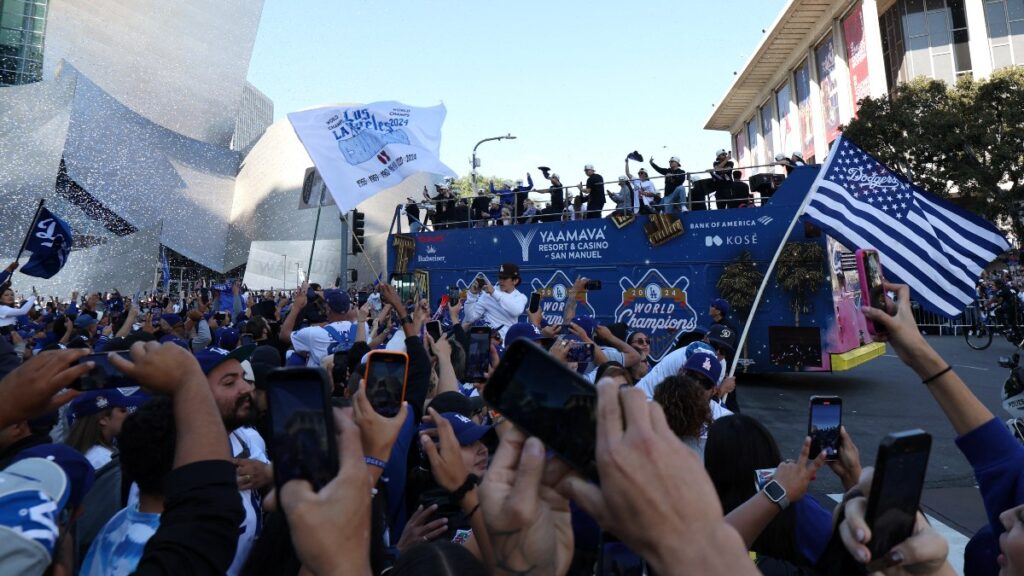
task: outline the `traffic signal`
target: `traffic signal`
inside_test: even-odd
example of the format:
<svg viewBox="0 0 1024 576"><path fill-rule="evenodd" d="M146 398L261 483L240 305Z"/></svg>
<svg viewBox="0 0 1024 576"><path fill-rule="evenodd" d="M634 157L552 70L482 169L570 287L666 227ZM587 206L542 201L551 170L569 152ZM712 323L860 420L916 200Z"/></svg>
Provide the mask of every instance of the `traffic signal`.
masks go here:
<svg viewBox="0 0 1024 576"><path fill-rule="evenodd" d="M357 269L348 269L348 279L349 283L354 283L358 282L359 276Z"/></svg>
<svg viewBox="0 0 1024 576"><path fill-rule="evenodd" d="M365 231L365 213L362 213L357 210L352 210L350 225L352 232L352 254L358 254L363 252L363 247Z"/></svg>

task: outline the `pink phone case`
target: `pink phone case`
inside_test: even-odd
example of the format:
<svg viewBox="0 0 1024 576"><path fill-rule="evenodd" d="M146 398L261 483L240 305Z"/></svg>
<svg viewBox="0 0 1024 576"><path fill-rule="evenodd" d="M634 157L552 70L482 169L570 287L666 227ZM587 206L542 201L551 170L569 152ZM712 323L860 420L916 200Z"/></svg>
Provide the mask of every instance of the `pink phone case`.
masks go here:
<svg viewBox="0 0 1024 576"><path fill-rule="evenodd" d="M861 303L865 306L874 306L870 299L870 293L868 281L868 275L865 263L865 258L868 253L873 253L877 255L877 251L873 249L858 249L855 253L856 260L861 293ZM865 321L869 334L876 335L883 333L883 331L877 329L872 321ZM882 270L879 257L879 270L884 279L884 273Z"/></svg>

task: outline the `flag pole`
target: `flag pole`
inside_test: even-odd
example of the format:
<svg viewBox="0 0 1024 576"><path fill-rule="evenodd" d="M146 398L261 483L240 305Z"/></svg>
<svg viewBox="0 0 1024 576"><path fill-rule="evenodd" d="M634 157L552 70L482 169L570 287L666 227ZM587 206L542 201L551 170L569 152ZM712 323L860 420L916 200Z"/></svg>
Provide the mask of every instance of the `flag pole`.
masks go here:
<svg viewBox="0 0 1024 576"><path fill-rule="evenodd" d="M24 237L23 242L15 259L15 262L19 261L29 242L33 231L33 227L40 213L44 206L45 198L40 198L39 203L30 224L29 229Z"/></svg>
<svg viewBox="0 0 1024 576"><path fill-rule="evenodd" d="M819 172L802 201L780 242L770 263L756 294L742 332L738 341L728 375L730 377L734 376L739 360L739 354L747 337L759 304L783 249L794 229L798 221L814 196L814 192L828 170L833 159L833 155L829 154L824 164L819 168ZM843 137L840 135L833 143L833 149L837 149L838 145Z"/></svg>
<svg viewBox="0 0 1024 576"><path fill-rule="evenodd" d="M315 250L315 243L317 238L319 225L324 199L325 188L321 188L320 198L319 199L317 216L311 247L308 269L307 270L307 281L311 276L311 271L313 262L313 258Z"/></svg>

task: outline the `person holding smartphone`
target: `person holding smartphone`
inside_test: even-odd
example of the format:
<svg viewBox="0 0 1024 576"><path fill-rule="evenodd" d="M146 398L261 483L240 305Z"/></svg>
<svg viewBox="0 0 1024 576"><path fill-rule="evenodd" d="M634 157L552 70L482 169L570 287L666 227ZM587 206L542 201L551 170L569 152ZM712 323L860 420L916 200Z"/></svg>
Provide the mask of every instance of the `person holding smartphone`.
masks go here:
<svg viewBox="0 0 1024 576"><path fill-rule="evenodd" d="M906 285L884 282L885 293L894 293L895 299L886 299L886 309L861 307L865 317L885 329L887 339L901 360L916 373L938 403L957 433L956 444L972 465L989 521L971 540L965 552L965 573L997 573L998 538L1005 528L999 517L1005 511L1024 504L1024 448L1007 429L970 390L953 369L928 343L919 331L913 316L910 289Z"/></svg>
<svg viewBox="0 0 1024 576"><path fill-rule="evenodd" d="M527 306L528 297L517 289L521 282L519 266L513 263L502 263L498 271L498 287L493 286L483 275L471 285L465 304L466 322L471 323L482 319L486 325L499 332L503 339L510 326L517 323Z"/></svg>

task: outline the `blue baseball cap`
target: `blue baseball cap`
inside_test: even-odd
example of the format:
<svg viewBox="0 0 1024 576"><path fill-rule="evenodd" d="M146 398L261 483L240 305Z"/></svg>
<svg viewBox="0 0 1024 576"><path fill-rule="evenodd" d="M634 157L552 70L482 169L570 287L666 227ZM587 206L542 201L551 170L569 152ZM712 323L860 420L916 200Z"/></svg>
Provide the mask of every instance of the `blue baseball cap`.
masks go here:
<svg viewBox="0 0 1024 576"><path fill-rule="evenodd" d="M720 362L715 354L702 351L698 351L691 355L687 360L683 367L684 371L688 370L706 376L716 387L722 374L722 367Z"/></svg>
<svg viewBox="0 0 1024 576"><path fill-rule="evenodd" d="M98 322L96 318L90 315L86 314L79 314L73 323L76 328L84 329L90 327Z"/></svg>
<svg viewBox="0 0 1024 576"><path fill-rule="evenodd" d="M685 357L688 358L698 352L704 352L710 354L716 354L716 353L712 345L702 341L693 341L684 348L685 352Z"/></svg>
<svg viewBox="0 0 1024 576"><path fill-rule="evenodd" d="M324 292L324 299L330 309L334 312L339 314L343 314L348 312L351 305L351 300L347 292L336 289L329 289Z"/></svg>
<svg viewBox="0 0 1024 576"><path fill-rule="evenodd" d="M90 462L80 453L74 449L64 444L48 443L28 448L19 452L15 458L14 462L18 462L26 459L39 458L53 462L61 468L66 477L70 491L64 501L67 507L73 510L77 509L95 481L95 472Z"/></svg>
<svg viewBox="0 0 1024 576"><path fill-rule="evenodd" d="M730 306L728 301L722 298L719 298L712 301L711 306L718 309L724 314L728 314L730 311Z"/></svg>
<svg viewBox="0 0 1024 576"><path fill-rule="evenodd" d="M188 342L177 336L172 334L162 336L159 340L160 343L170 343L178 345L187 350L191 351Z"/></svg>
<svg viewBox="0 0 1024 576"><path fill-rule="evenodd" d="M59 538L59 524L62 510L71 494L67 476L57 463L41 458L29 458L15 462L0 472L0 559L6 571L12 574L42 574L51 565L54 549ZM33 510L34 514L25 514L26 510Z"/></svg>
<svg viewBox="0 0 1024 576"><path fill-rule="evenodd" d="M495 435L493 427L476 424L472 419L457 412L447 412L439 414L451 424L455 435L461 447L473 444L478 441L486 441ZM435 424L429 423L419 425L420 432L436 428Z"/></svg>
<svg viewBox="0 0 1024 576"><path fill-rule="evenodd" d="M171 314L161 314L160 319L168 323L172 327L176 325L184 322L183 318L178 314L169 313Z"/></svg>
<svg viewBox="0 0 1024 576"><path fill-rule="evenodd" d="M582 328L583 328L589 337L593 338L594 332L598 324L594 318L589 316L577 316L571 321Z"/></svg>
<svg viewBox="0 0 1024 576"><path fill-rule="evenodd" d="M216 347L204 349L195 353L195 356L203 371L207 375L223 362L232 359L241 362L248 359L256 348L255 343L237 348L231 351Z"/></svg>
<svg viewBox="0 0 1024 576"><path fill-rule="evenodd" d="M531 323L525 322L520 322L510 326L505 336L504 342L506 346L519 339L527 339L533 341L539 340L544 337L538 328Z"/></svg>
<svg viewBox="0 0 1024 576"><path fill-rule="evenodd" d="M71 425L79 418L98 413L108 408L120 407L132 412L149 399L150 395L146 393L136 386L96 390L84 392L73 399L67 411L68 424Z"/></svg>
<svg viewBox="0 0 1024 576"><path fill-rule="evenodd" d="M237 347L240 336L240 331L236 328L226 328L218 330L219 333L215 341L215 346L227 350L232 350Z"/></svg>

